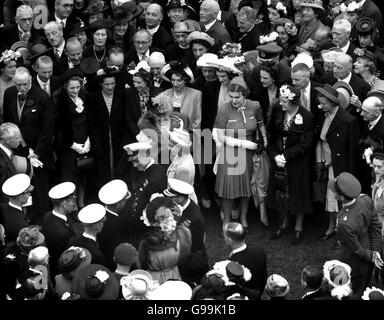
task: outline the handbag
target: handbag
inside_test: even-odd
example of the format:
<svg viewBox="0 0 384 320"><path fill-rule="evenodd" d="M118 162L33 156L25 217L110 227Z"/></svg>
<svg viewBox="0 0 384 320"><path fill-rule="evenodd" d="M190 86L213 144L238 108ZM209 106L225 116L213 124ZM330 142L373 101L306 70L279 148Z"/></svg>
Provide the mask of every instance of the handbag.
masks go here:
<svg viewBox="0 0 384 320"><path fill-rule="evenodd" d="M272 171L275 187L276 189L281 191L286 192L288 191L288 174L286 170L284 169L276 169Z"/></svg>
<svg viewBox="0 0 384 320"><path fill-rule="evenodd" d="M76 163L75 171L78 175L79 174L87 173L93 169L95 160L94 159L92 156L88 155L82 155L78 157L77 156Z"/></svg>

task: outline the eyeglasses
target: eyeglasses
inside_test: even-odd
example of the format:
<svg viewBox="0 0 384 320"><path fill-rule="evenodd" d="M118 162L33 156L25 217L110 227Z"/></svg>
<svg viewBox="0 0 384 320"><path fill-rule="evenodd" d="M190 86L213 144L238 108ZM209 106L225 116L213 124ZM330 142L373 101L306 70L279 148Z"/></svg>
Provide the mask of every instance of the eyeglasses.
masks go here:
<svg viewBox="0 0 384 320"><path fill-rule="evenodd" d="M143 46L148 45L150 41L149 40L147 41L134 41L134 44L140 46L140 45Z"/></svg>
<svg viewBox="0 0 384 320"><path fill-rule="evenodd" d="M63 4L57 4L60 6L66 9L71 9L75 6L72 4L67 4L61 5Z"/></svg>

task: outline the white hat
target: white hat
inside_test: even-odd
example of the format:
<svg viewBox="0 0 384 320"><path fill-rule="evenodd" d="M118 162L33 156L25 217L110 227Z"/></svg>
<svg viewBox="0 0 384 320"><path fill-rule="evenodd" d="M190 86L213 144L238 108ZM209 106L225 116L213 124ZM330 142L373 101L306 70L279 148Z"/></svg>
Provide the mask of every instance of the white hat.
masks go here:
<svg viewBox="0 0 384 320"><path fill-rule="evenodd" d="M219 57L215 54L209 53L205 53L198 59L196 63L197 67L209 67L214 68L213 66L208 64L208 62L214 63L217 62L218 58Z"/></svg>
<svg viewBox="0 0 384 320"><path fill-rule="evenodd" d="M103 219L106 214L106 209L101 204L93 203L95 204L90 204L84 207L79 211L78 215L78 219L83 223L87 224L91 224L96 223Z"/></svg>
<svg viewBox="0 0 384 320"><path fill-rule="evenodd" d="M150 149L152 147L150 143L146 142L136 142L127 145L123 147L125 151L126 150L129 156L130 155L134 155L134 154L139 152L140 151L146 151Z"/></svg>
<svg viewBox="0 0 384 320"><path fill-rule="evenodd" d="M160 52L155 52L157 51L153 52L152 52L149 57L149 65L153 67L157 67L157 66L162 68L166 63L164 55Z"/></svg>
<svg viewBox="0 0 384 320"><path fill-rule="evenodd" d="M300 63L302 63L308 66L308 68L312 68L314 63L313 64L313 59L310 54L304 52L300 52L302 53L297 54L296 58L292 61L291 66L292 68L296 65Z"/></svg>
<svg viewBox="0 0 384 320"><path fill-rule="evenodd" d="M132 75L135 75L140 69L144 69L146 72L150 72L150 68L149 64L145 61L140 61L135 68L135 69L127 71Z"/></svg>
<svg viewBox="0 0 384 320"><path fill-rule="evenodd" d="M152 292L148 295L150 300L190 300L192 296L192 290L190 286L186 283L182 281L174 280L168 280L158 287Z"/></svg>
<svg viewBox="0 0 384 320"><path fill-rule="evenodd" d="M107 205L115 204L116 203L124 199L127 195L129 193L128 188L125 182L119 179L116 179L109 182L102 187L99 191L98 196L101 202L102 202Z"/></svg>
<svg viewBox="0 0 384 320"><path fill-rule="evenodd" d="M190 184L184 181L172 178L168 178L168 188L163 192L166 196L171 197L169 196L184 195L188 195L193 193L194 191L194 187Z"/></svg>
<svg viewBox="0 0 384 320"><path fill-rule="evenodd" d="M236 60L232 57L224 56L226 57L221 58L214 62L212 61L207 62L208 65L225 71L240 75L242 75L242 73L239 69L235 67L235 62Z"/></svg>
<svg viewBox="0 0 384 320"><path fill-rule="evenodd" d="M74 192L76 188L75 184L71 182L64 182L57 185L50 189L48 195L51 199L56 200L65 198L74 193Z"/></svg>
<svg viewBox="0 0 384 320"><path fill-rule="evenodd" d="M30 179L28 175L21 173L22 174L17 174L9 178L3 183L2 187L2 191L5 195L10 196L16 196L21 194L27 190L30 185L31 180Z"/></svg>
<svg viewBox="0 0 384 320"><path fill-rule="evenodd" d="M170 139L174 142L183 147L189 147L191 144L190 137L189 133L186 130L182 129L178 129L176 128L168 134L170 134Z"/></svg>

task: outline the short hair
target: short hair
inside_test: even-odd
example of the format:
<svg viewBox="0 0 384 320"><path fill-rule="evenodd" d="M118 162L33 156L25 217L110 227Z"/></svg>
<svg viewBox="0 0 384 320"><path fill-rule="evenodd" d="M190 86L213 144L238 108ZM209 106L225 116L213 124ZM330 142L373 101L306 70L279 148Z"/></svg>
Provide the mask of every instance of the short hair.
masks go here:
<svg viewBox="0 0 384 320"><path fill-rule="evenodd" d="M348 20L344 19L338 19L340 20L336 20L333 25L333 29L335 27L337 27L343 30L348 33L351 33L351 28L352 30L351 24Z"/></svg>
<svg viewBox="0 0 384 320"><path fill-rule="evenodd" d="M253 8L249 6L243 6L238 12L238 16L245 16L250 22L255 23L257 19L257 11Z"/></svg>
<svg viewBox="0 0 384 320"><path fill-rule="evenodd" d="M35 67L39 67L40 63L47 64L53 64L53 61L51 57L47 56L43 56L39 57L34 63Z"/></svg>
<svg viewBox="0 0 384 320"><path fill-rule="evenodd" d="M47 265L48 263L49 255L48 248L44 246L40 246L33 249L29 252L28 259L28 265L33 268L39 265Z"/></svg>
<svg viewBox="0 0 384 320"><path fill-rule="evenodd" d="M317 290L321 285L322 285L324 276L323 270L320 268L312 266L306 266L302 271L301 276L303 280L306 284L309 289Z"/></svg>
<svg viewBox="0 0 384 320"><path fill-rule="evenodd" d="M47 23L44 27L44 31L49 28L55 26L61 31L63 31L63 26L62 24L55 21L51 21Z"/></svg>
<svg viewBox="0 0 384 320"><path fill-rule="evenodd" d="M20 134L20 130L18 126L15 124L10 122L6 122L0 125L0 141L2 141L7 142L9 138L13 137L16 134L14 133Z"/></svg>
<svg viewBox="0 0 384 320"><path fill-rule="evenodd" d="M33 10L31 6L27 5L21 5L17 7L16 12L16 17L19 17L22 13L27 12L31 13L33 16Z"/></svg>
<svg viewBox="0 0 384 320"><path fill-rule="evenodd" d="M231 222L227 224L226 224L224 228L224 232L226 236L230 239L235 242L241 242L245 240L246 234L246 233L242 224L235 222Z"/></svg>
<svg viewBox="0 0 384 320"><path fill-rule="evenodd" d="M139 31L138 29L134 35L133 39L135 40L136 36L139 34L146 34L152 41L152 36L150 32L146 29L139 29Z"/></svg>
<svg viewBox="0 0 384 320"><path fill-rule="evenodd" d="M200 8L203 3L208 3L212 9L214 13L218 14L220 11L220 6L218 2L214 0L205 0L201 3Z"/></svg>
<svg viewBox="0 0 384 320"><path fill-rule="evenodd" d="M309 78L310 76L310 69L306 64L302 63L299 63L295 65L292 69L292 73L301 72L305 73Z"/></svg>
<svg viewBox="0 0 384 320"><path fill-rule="evenodd" d="M113 54L117 55L118 54L123 54L124 56L124 50L120 47L111 47L108 51L108 57L109 57Z"/></svg>
<svg viewBox="0 0 384 320"><path fill-rule="evenodd" d="M276 85L279 86L279 77L278 70L275 69L277 68L268 65L266 64L261 64L260 69L260 71L263 71L268 73L275 82Z"/></svg>
<svg viewBox="0 0 384 320"><path fill-rule="evenodd" d="M65 48L68 49L68 47L72 45L72 46L77 45L78 45L82 46L80 41L79 41L77 37L73 37L69 38L67 41L66 39Z"/></svg>
<svg viewBox="0 0 384 320"><path fill-rule="evenodd" d="M14 77L19 76L17 77L22 77L26 75L31 76L29 70L25 67L18 67L15 72L15 73Z"/></svg>

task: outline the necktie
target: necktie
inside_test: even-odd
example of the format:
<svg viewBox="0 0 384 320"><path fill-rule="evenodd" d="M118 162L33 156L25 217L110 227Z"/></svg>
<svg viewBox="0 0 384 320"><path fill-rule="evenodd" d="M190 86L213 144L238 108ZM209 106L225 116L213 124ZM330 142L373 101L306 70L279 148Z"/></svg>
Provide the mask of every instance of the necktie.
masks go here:
<svg viewBox="0 0 384 320"><path fill-rule="evenodd" d="M309 111L310 111L308 107L308 101L307 97L305 93L305 90L302 90L301 93L301 100L304 108L305 108Z"/></svg>
<svg viewBox="0 0 384 320"><path fill-rule="evenodd" d="M61 26L62 24L62 29L66 28L65 27L65 23L62 19L60 22Z"/></svg>
<svg viewBox="0 0 384 320"><path fill-rule="evenodd" d="M370 132L373 128L374 127L372 122L371 121L368 125L368 129Z"/></svg>
<svg viewBox="0 0 384 320"><path fill-rule="evenodd" d="M46 93L47 92L48 95L50 96L48 88L48 83L46 82L41 85L43 85L43 89Z"/></svg>
<svg viewBox="0 0 384 320"><path fill-rule="evenodd" d="M149 63L149 60L147 56L145 55L143 55L141 61L145 61L145 62Z"/></svg>
<svg viewBox="0 0 384 320"><path fill-rule="evenodd" d="M56 59L60 59L60 53L58 48L55 48L54 50L55 56L58 58Z"/></svg>
<svg viewBox="0 0 384 320"><path fill-rule="evenodd" d="M28 42L30 38L31 34L29 31L22 34L22 39L23 41Z"/></svg>
<svg viewBox="0 0 384 320"><path fill-rule="evenodd" d="M19 120L20 120L23 108L25 103L26 97L26 95L24 94L19 94L18 97L18 112Z"/></svg>

